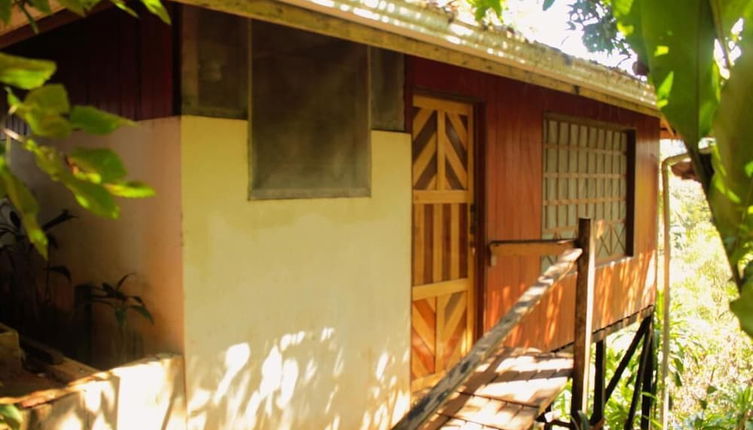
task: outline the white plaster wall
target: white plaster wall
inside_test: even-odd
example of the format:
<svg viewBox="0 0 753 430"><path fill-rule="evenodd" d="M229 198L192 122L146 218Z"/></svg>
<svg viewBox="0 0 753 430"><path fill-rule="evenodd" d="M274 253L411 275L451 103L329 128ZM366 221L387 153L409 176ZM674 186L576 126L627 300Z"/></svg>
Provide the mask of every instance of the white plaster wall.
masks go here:
<svg viewBox="0 0 753 430"><path fill-rule="evenodd" d="M360 198L248 201L247 121L190 117L182 117L181 132L185 346L189 427L193 429L385 429L406 411L409 401L410 251L411 206L410 135L400 133L372 132L372 197Z"/></svg>

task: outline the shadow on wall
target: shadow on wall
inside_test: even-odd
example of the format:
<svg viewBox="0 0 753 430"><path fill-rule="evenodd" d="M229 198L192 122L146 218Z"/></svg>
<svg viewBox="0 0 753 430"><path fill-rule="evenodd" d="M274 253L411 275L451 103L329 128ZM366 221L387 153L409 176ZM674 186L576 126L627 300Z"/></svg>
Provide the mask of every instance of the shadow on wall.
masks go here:
<svg viewBox="0 0 753 430"><path fill-rule="evenodd" d="M323 429L328 430L351 429L387 429L408 410L410 399L402 373L407 375L409 359L408 350L401 358L385 353L366 354L362 357L369 365L349 363L345 356L344 345L340 344L334 328L324 328L317 332L301 331L280 336L273 342L268 342L260 353L253 351L247 343L238 343L212 357L202 357L191 361L187 366L189 402L188 422L191 429ZM370 368L369 374L354 374L354 369ZM310 356L311 351L319 351L319 357ZM387 338L374 342L389 344ZM345 389L345 385L359 389Z"/></svg>

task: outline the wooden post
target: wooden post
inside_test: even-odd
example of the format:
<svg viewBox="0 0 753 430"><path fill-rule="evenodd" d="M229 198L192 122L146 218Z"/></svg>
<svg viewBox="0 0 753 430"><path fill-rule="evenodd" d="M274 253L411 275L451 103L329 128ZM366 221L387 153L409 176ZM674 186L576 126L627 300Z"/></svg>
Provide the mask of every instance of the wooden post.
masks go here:
<svg viewBox="0 0 753 430"><path fill-rule="evenodd" d="M590 350L592 330L594 294L595 260L595 241L592 229L592 221L587 218L579 219L577 243L582 252L577 264L577 275L575 291L575 321L574 344L574 363L571 414L574 422L578 423L579 412L588 417L588 396L590 369Z"/></svg>
<svg viewBox="0 0 753 430"><path fill-rule="evenodd" d="M647 430L651 427L650 415L656 386L654 382L655 358L655 343L653 329L653 321L649 326L646 341L648 346L647 361L646 366L644 370L642 386L643 387L640 426L641 430Z"/></svg>
<svg viewBox="0 0 753 430"><path fill-rule="evenodd" d="M594 410L591 419L591 424L597 427L599 423L603 421L604 417L606 398L606 340L602 339L596 343L595 366L594 397Z"/></svg>
<svg viewBox="0 0 753 430"><path fill-rule="evenodd" d="M635 383L631 402L626 422L624 428L626 430L633 430L633 423L639 400L643 391L644 375L647 370L646 368L649 364L649 357L651 353L651 342L652 332L650 322L649 324L649 330L647 330L643 337L643 343L638 370L636 374Z"/></svg>

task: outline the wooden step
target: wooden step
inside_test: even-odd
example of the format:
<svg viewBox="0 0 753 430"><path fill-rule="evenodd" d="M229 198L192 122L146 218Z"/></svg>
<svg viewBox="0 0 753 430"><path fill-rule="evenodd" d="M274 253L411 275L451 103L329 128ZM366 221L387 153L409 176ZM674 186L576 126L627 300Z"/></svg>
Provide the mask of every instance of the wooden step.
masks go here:
<svg viewBox="0 0 753 430"><path fill-rule="evenodd" d="M477 369L475 373L449 397L429 421L421 429L426 430L474 429L517 430L531 429L536 420L563 390L573 372L573 360L571 355L560 353L544 353L535 349L511 348L502 348L499 352Z"/></svg>

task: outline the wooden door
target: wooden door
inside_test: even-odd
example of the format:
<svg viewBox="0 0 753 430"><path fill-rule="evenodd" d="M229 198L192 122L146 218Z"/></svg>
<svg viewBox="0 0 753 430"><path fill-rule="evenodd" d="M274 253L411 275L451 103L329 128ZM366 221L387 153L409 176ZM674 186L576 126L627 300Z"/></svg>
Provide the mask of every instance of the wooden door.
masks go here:
<svg viewBox="0 0 753 430"><path fill-rule="evenodd" d="M413 147L412 320L411 375L413 392L432 385L469 350L473 340L474 318L474 259L472 217L474 199L473 178L473 144L474 130L473 105L423 96L413 96Z"/></svg>

